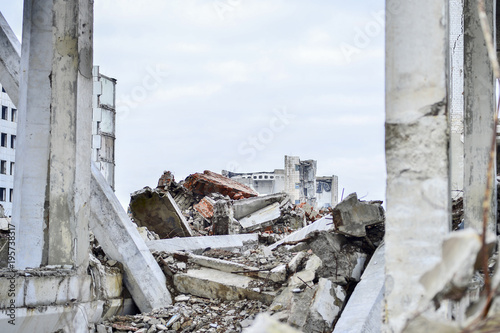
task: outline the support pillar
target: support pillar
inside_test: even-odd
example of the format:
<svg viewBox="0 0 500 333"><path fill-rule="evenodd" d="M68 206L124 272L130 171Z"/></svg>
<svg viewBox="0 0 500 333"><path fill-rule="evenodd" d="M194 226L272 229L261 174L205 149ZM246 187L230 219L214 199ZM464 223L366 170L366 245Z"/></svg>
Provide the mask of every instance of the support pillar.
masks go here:
<svg viewBox="0 0 500 333"><path fill-rule="evenodd" d="M496 109L494 77L479 19L476 0L464 0L464 97L465 105L464 128L465 137L464 156L464 215L465 227L472 227L479 231L482 231L483 217L483 211L482 207L487 181L487 173L492 137L496 131L494 127L494 113ZM497 204L495 179L496 172L492 178L492 192L490 198L491 209L488 218L488 229L494 232L496 223L496 210ZM494 6L496 1L485 1L485 8L489 21L491 31L494 31L493 25L494 17ZM496 171L496 154L493 167Z"/></svg>
<svg viewBox="0 0 500 333"><path fill-rule="evenodd" d="M88 232L90 181L92 98L92 53L93 5L91 0L24 0L23 34L19 102L18 146L16 150L16 165L13 222L16 228L16 267L20 269L50 265L67 265L76 267L85 273L88 262Z"/></svg>
<svg viewBox="0 0 500 333"><path fill-rule="evenodd" d="M419 302L425 293L419 281L420 277L441 259L441 246L443 238L450 230L451 220L448 106L448 49L449 45L448 22L448 0L396 1L386 0L386 163L387 169L386 212L386 260L384 332L401 332L409 319L419 308Z"/></svg>

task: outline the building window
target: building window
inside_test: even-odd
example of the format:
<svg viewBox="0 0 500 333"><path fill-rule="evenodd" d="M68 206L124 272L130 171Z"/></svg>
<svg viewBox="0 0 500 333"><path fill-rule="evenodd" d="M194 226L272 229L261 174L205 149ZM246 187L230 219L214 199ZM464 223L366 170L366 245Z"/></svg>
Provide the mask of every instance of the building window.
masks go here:
<svg viewBox="0 0 500 333"><path fill-rule="evenodd" d="M295 200L295 204L300 204L300 200Z"/></svg>
<svg viewBox="0 0 500 333"><path fill-rule="evenodd" d="M9 202L12 202L13 200L13 189L10 189L9 200Z"/></svg>
<svg viewBox="0 0 500 333"><path fill-rule="evenodd" d="M10 175L14 175L15 162L10 162Z"/></svg>
<svg viewBox="0 0 500 333"><path fill-rule="evenodd" d="M6 92L4 88L2 86L2 92L5 93Z"/></svg>
<svg viewBox="0 0 500 333"><path fill-rule="evenodd" d="M6 188L1 188L0 186L0 201L5 202L6 200Z"/></svg>
<svg viewBox="0 0 500 333"><path fill-rule="evenodd" d="M259 179L262 179L262 175L259 175Z"/></svg>
<svg viewBox="0 0 500 333"><path fill-rule="evenodd" d="M270 179L274 179L274 176L270 176Z"/></svg>
<svg viewBox="0 0 500 333"><path fill-rule="evenodd" d="M295 189L300 189L300 183L295 183Z"/></svg>
<svg viewBox="0 0 500 333"><path fill-rule="evenodd" d="M1 133L0 140L0 145L3 147L7 147L7 134L5 133Z"/></svg>
<svg viewBox="0 0 500 333"><path fill-rule="evenodd" d="M2 113L1 115L3 120L7 120L8 118L8 107L6 106L2 106Z"/></svg>
<svg viewBox="0 0 500 333"><path fill-rule="evenodd" d="M11 148L14 149L15 149L16 135L11 135Z"/></svg>
<svg viewBox="0 0 500 333"><path fill-rule="evenodd" d="M0 163L0 173L2 174L6 174L7 170L6 171L7 161L3 160L1 160Z"/></svg>
<svg viewBox="0 0 500 333"><path fill-rule="evenodd" d="M268 176L266 175L265 174L264 179L268 179Z"/></svg>
<svg viewBox="0 0 500 333"><path fill-rule="evenodd" d="M253 176L253 179L257 179L257 176Z"/></svg>
<svg viewBox="0 0 500 333"><path fill-rule="evenodd" d="M17 109L12 108L11 111L11 121L13 122L17 122Z"/></svg>
<svg viewBox="0 0 500 333"><path fill-rule="evenodd" d="M295 171L300 171L300 165L296 164L295 167Z"/></svg>

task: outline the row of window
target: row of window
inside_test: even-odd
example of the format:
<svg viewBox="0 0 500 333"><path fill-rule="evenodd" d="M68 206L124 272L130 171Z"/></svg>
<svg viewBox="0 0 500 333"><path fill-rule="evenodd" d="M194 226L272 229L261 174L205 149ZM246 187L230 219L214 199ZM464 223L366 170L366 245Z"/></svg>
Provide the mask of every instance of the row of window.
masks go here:
<svg viewBox="0 0 500 333"><path fill-rule="evenodd" d="M252 178L252 176L244 177L246 176L241 177L244 179L246 178L261 179L275 179L273 178L280 179L284 179L284 176L277 176L269 175L271 176L266 175L262 175L256 176L255 174Z"/></svg>
<svg viewBox="0 0 500 333"><path fill-rule="evenodd" d="M1 117L1 119L5 120L9 120L9 111L7 106L2 106ZM15 122L17 122L17 109L13 108L11 108L10 113L10 121Z"/></svg>
<svg viewBox="0 0 500 333"><path fill-rule="evenodd" d="M0 187L0 202L6 202L7 200L7 189L2 187ZM13 201L13 189L9 189L9 196L8 201L11 202Z"/></svg>
<svg viewBox="0 0 500 333"><path fill-rule="evenodd" d="M0 160L0 174L2 174L6 175L8 171L9 173L9 174L13 176L14 174L14 172L15 162L10 162L10 166L8 163L8 161L2 160ZM9 170L7 170L7 169L9 165Z"/></svg>
<svg viewBox="0 0 500 333"><path fill-rule="evenodd" d="M0 146L3 147L8 147L8 134L6 133L1 133L0 136ZM10 148L15 149L16 139L16 135L11 135L10 140Z"/></svg>

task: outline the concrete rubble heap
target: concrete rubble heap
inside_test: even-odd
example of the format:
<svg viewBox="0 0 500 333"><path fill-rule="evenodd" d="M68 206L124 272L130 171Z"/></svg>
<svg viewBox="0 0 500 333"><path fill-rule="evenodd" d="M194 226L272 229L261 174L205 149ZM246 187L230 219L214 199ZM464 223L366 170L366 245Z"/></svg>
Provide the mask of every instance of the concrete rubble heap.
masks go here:
<svg viewBox="0 0 500 333"><path fill-rule="evenodd" d="M333 218L327 215L308 225L304 214L298 219L292 218L295 206L291 204L287 195L278 194L234 200L220 192L195 194L187 189L180 189L185 183L177 184L167 171L162 177L156 190L147 189L139 191L159 195L171 194L174 199L180 192L184 201L189 194L191 206L182 212L194 233L204 235L203 230L196 227L195 219L202 219L212 235L194 237L172 238L156 237L143 226L139 227L149 247L166 277L169 290L175 300L175 304L137 315L114 316L95 326L97 332L156 332L255 332L276 327L283 332L292 332L294 328L302 332L331 332L353 290L361 278L364 269L377 247L382 243L384 233L383 222L384 211L379 202L359 202L355 194L347 197L338 210L342 212L344 231L340 232L333 222ZM245 219L251 222L266 220L254 229L245 224ZM274 237L277 224L281 223L289 228L280 227L284 234ZM134 206L138 191L132 194L131 215L135 217ZM359 204L364 214L354 214ZM346 207L353 207L353 214L347 214ZM203 188L217 188L206 183ZM222 190L228 194L227 183ZM237 233L253 231L253 234ZM363 233L358 232L362 225ZM291 223L296 231L292 232Z"/></svg>

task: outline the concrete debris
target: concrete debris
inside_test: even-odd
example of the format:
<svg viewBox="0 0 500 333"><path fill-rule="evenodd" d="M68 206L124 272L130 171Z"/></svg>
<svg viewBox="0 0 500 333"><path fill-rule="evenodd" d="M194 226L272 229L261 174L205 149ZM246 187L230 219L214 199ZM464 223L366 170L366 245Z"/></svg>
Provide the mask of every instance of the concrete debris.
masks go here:
<svg viewBox="0 0 500 333"><path fill-rule="evenodd" d="M381 331L381 318L385 275L384 276L385 260L385 245L381 244L374 253L359 282L356 286L345 307L335 327L334 333L356 333L360 332L369 333L377 333Z"/></svg>
<svg viewBox="0 0 500 333"><path fill-rule="evenodd" d="M222 200L217 200L214 206L212 222L212 234L216 235L240 234L241 228L237 221L235 221L233 216L233 212L230 201Z"/></svg>
<svg viewBox="0 0 500 333"><path fill-rule="evenodd" d="M232 199L236 200L244 198L254 197L258 196L258 193L246 186L216 173L207 170L202 174L198 172L187 177L183 185L186 188L195 194L204 196L213 193L218 193L229 196Z"/></svg>
<svg viewBox="0 0 500 333"><path fill-rule="evenodd" d="M276 202L249 215L239 220L239 222L245 232L249 232L264 228L273 225L276 220L281 217L281 213L279 203Z"/></svg>
<svg viewBox="0 0 500 333"><path fill-rule="evenodd" d="M241 234L239 235L203 236L184 238L174 238L151 241L147 242L147 245L151 251L167 252L184 251L200 254L209 249L220 249L230 251L243 252L258 245L258 234Z"/></svg>
<svg viewBox="0 0 500 333"><path fill-rule="evenodd" d="M272 194L261 196L243 199L237 200L233 202L234 217L238 220L260 210L269 206L275 203L279 203L281 205L290 201L288 194L282 193L278 193L276 194Z"/></svg>
<svg viewBox="0 0 500 333"><path fill-rule="evenodd" d="M130 210L135 223L139 226L145 226L150 230L155 232L162 238L184 237L193 236L191 229L174 200L168 192L164 193L158 190L153 190L146 186L144 189L131 193Z"/></svg>
<svg viewBox="0 0 500 333"><path fill-rule="evenodd" d="M381 201L369 201L367 202L358 200L356 193L352 193L332 209L333 222L339 232L352 236L359 237L364 237L366 234L365 228L368 226L384 222L385 216Z"/></svg>

